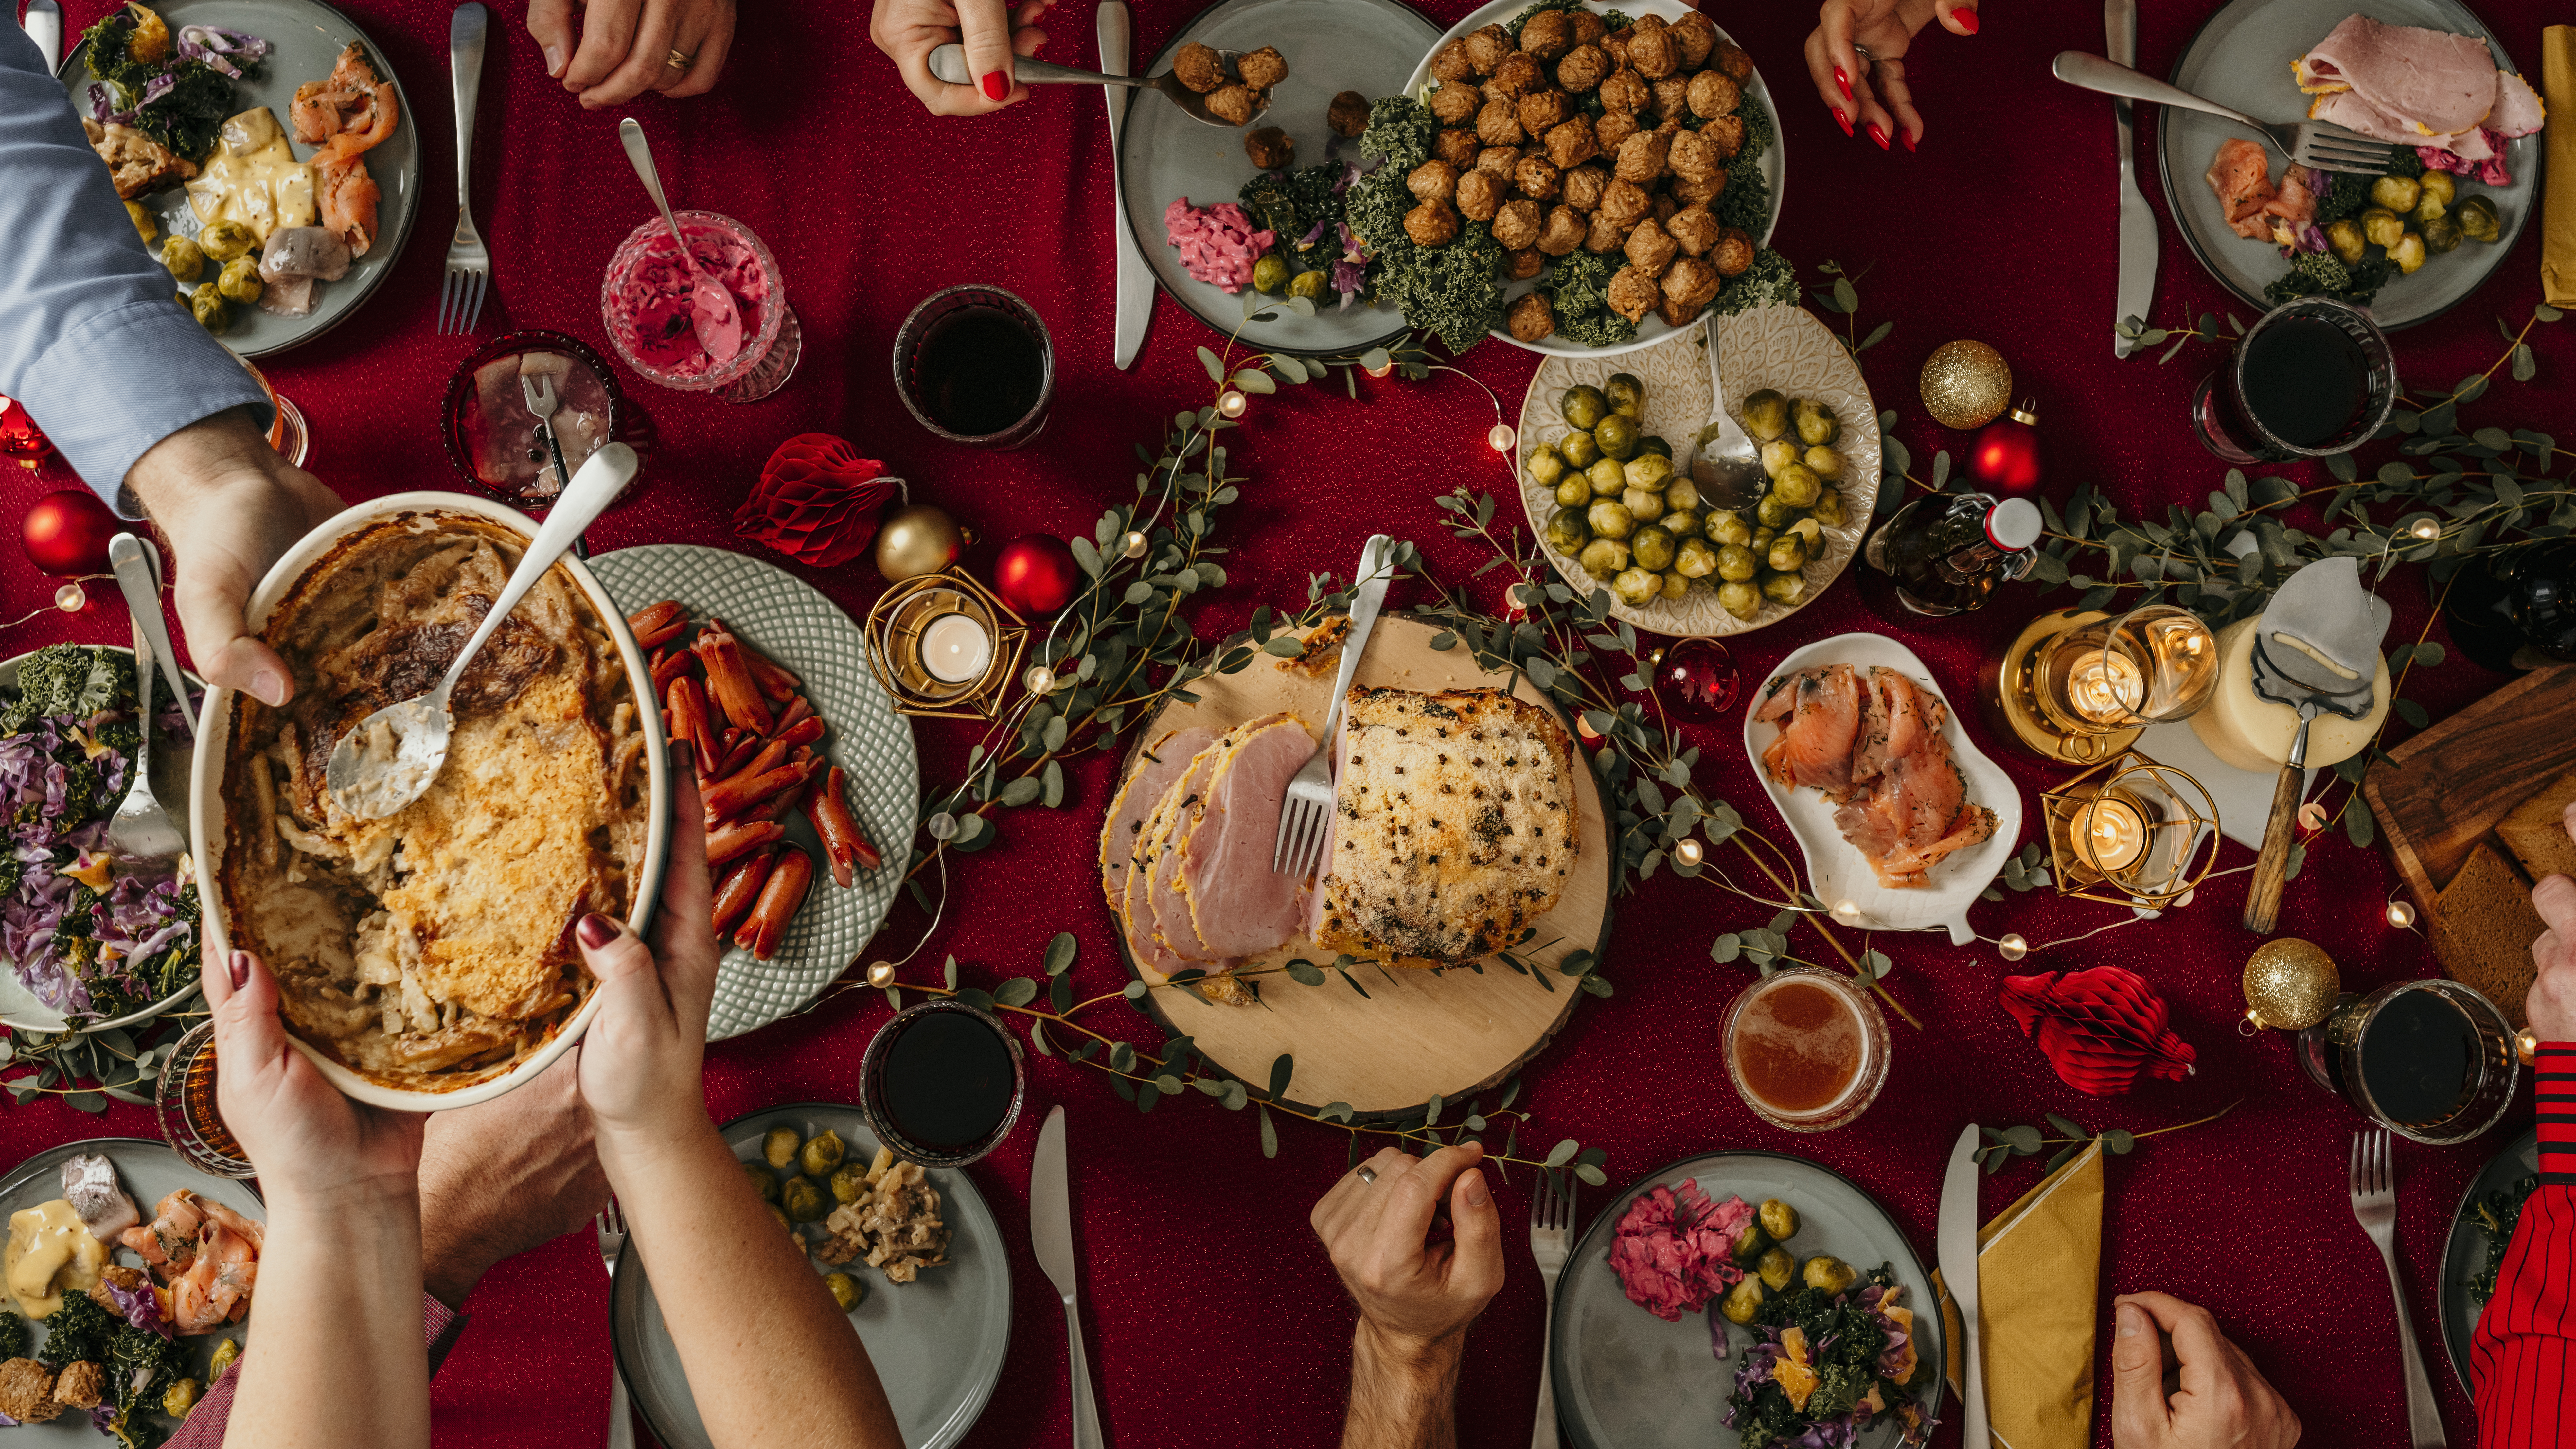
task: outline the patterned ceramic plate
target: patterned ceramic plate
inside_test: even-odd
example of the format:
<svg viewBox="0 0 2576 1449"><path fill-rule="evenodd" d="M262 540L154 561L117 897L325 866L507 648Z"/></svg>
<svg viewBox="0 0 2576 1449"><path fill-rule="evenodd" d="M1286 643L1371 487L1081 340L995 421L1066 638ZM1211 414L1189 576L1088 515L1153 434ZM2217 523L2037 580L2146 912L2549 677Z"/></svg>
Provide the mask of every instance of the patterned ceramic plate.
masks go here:
<svg viewBox="0 0 2576 1449"><path fill-rule="evenodd" d="M2464 1392L2474 1396L2469 1354L2472 1335L2485 1305L2470 1292L2469 1279L2483 1269L2490 1235L2470 1218L2469 1210L2490 1192L2511 1194L2517 1182L2538 1172L2537 1128L2527 1130L2490 1160L2466 1188L2448 1234L2440 1264L2435 1295L2445 1352Z"/></svg>
<svg viewBox="0 0 2576 1449"><path fill-rule="evenodd" d="M1783 605L1767 600L1754 620L1737 619L1718 604L1714 577L1695 583L1683 600L1658 599L1641 608L1614 602L1613 615L1643 630L1672 637L1714 637L1748 632L1784 620L1826 591L1852 559L1868 529L1881 484L1881 440L1874 404L1853 358L1827 327L1802 308L1780 305L1704 321L1645 350L1607 357L1549 357L1533 375L1518 418L1522 457L1570 431L1556 410L1563 390L1580 383L1598 386L1614 372L1630 372L1646 385L1641 431L1672 443L1676 470L1686 473L1698 430L1712 417L1713 381L1704 338L1714 322L1727 411L1741 421L1741 398L1764 387L1830 404L1843 425L1837 447L1847 460L1841 483L1847 522L1824 532L1829 547L1803 570L1809 586L1800 604ZM1523 473L1522 494L1532 533L1542 539L1557 506L1552 491ZM1541 544L1542 551L1568 586L1587 596L1598 584L1574 561Z"/></svg>
<svg viewBox="0 0 2576 1449"><path fill-rule="evenodd" d="M624 611L633 612L666 598L682 601L694 623L721 616L739 636L799 675L828 727L823 754L848 773L857 821L870 840L899 862L917 816L920 770L913 735L869 670L864 634L838 607L809 585L764 562L720 548L651 544L593 556L587 565ZM802 1009L843 972L884 923L901 880L899 865L864 874L850 891L833 887L812 829L798 812L790 812L788 841L812 853L818 864L816 884L773 960L758 963L743 949L728 946L717 982L708 1029L709 1040L722 1040L759 1028Z"/></svg>

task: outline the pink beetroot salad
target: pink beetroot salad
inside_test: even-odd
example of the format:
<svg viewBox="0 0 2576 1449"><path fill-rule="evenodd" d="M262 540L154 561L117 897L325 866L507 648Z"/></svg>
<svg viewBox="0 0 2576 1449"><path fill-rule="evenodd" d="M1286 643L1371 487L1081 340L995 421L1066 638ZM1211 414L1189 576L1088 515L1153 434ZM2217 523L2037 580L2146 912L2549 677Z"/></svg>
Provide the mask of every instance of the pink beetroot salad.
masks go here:
<svg viewBox="0 0 2576 1449"><path fill-rule="evenodd" d="M1181 262L1191 277L1216 285L1232 295L1251 284L1255 262L1272 246L1276 236L1271 230L1255 230L1248 214L1241 205L1229 202L1195 209L1185 197L1172 201L1164 216L1169 243L1179 250Z"/></svg>
<svg viewBox="0 0 2576 1449"><path fill-rule="evenodd" d="M1684 1311L1697 1311L1745 1277L1729 1256L1732 1243L1755 1217L1756 1209L1737 1195L1713 1204L1693 1180L1677 1190L1658 1185L1636 1199L1616 1226L1608 1259L1630 1299L1666 1321L1678 1321Z"/></svg>
<svg viewBox="0 0 2576 1449"><path fill-rule="evenodd" d="M612 279L604 297L605 319L637 361L678 379L702 376L718 367L698 341L692 320L692 277L665 228L634 249L623 273ZM746 350L762 330L763 312L771 294L771 280L753 247L729 229L685 217L681 223L699 267L729 290L741 319Z"/></svg>

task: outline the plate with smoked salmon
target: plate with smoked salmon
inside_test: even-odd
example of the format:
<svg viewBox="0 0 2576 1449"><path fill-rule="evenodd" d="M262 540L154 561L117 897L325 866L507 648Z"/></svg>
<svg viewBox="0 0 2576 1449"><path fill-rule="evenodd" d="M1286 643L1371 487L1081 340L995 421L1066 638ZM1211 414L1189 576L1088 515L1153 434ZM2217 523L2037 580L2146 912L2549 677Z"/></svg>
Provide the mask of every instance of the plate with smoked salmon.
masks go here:
<svg viewBox="0 0 2576 1449"><path fill-rule="evenodd" d="M2019 840L2023 817L2016 785L1967 738L1920 658L1898 641L1872 633L1850 633L1816 641L1787 656L1758 693L1746 723L1746 751L1804 853L1814 894L1829 903L1851 902L1867 929L1908 930L1942 927L1962 946L1973 939L1966 912L2001 868Z"/></svg>

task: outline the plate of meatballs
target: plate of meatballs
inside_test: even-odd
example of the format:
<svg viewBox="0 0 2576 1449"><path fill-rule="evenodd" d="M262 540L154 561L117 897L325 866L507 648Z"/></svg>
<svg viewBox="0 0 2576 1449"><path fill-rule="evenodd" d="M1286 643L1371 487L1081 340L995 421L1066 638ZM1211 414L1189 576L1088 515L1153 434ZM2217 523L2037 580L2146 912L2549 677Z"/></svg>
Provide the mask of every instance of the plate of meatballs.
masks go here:
<svg viewBox="0 0 2576 1449"><path fill-rule="evenodd" d="M1510 30L1528 0L1493 0L1441 36L1405 83L1405 93L1421 97L1440 127L1430 156L1407 179L1418 205L1405 221L1416 246L1441 246L1466 224L1483 223L1505 254L1506 325L1493 334L1529 350L1568 356L1606 356L1646 347L1692 324L1725 289L1752 270L1778 216L1785 171L1769 92L1745 51L1684 0L1621 0L1627 24L1613 31L1600 13L1581 6L1540 11ZM1549 287L1560 261L1580 250L1599 255L1609 270L1607 310L1635 325L1631 337L1604 343L1597 325L1578 338L1560 329L1565 292Z"/></svg>

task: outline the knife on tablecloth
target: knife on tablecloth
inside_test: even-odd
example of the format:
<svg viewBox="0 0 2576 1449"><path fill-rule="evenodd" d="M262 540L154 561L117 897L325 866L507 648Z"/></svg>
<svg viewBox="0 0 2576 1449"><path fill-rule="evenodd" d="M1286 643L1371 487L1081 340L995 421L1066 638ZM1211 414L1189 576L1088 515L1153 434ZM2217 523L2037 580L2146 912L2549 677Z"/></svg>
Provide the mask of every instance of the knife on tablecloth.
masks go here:
<svg viewBox="0 0 2576 1449"><path fill-rule="evenodd" d="M63 50L63 15L56 0L28 0L25 13L24 27L43 55L49 74L60 70Z"/></svg>
<svg viewBox="0 0 2576 1449"><path fill-rule="evenodd" d="M2130 316L2145 320L2151 307L2158 245L2155 219L2136 183L2132 100L2122 98L2113 99L2119 170L2118 257L2115 327ZM2106 0L2106 53L2114 63L2134 69L2136 62L2136 0ZM2135 348L2135 342L2115 334L2115 356L2126 358Z"/></svg>
<svg viewBox="0 0 2576 1449"><path fill-rule="evenodd" d="M1141 252L1128 215L1118 168L1118 154L1124 116L1132 91L1127 87L1103 86L1109 116L1116 243L1116 275L1113 364L1121 371L1130 367L1139 351L1154 304L1156 281ZM1103 73L1128 74L1131 39L1130 15L1124 0L1101 0L1097 10L1096 33Z"/></svg>
<svg viewBox="0 0 2576 1449"><path fill-rule="evenodd" d="M1032 1244L1039 1264L1060 1294L1067 1321L1071 1377L1073 1449L1104 1449L1096 1404L1088 1373L1076 1291L1077 1283L1070 1210L1065 1111L1060 1105L1051 1109L1039 1136L1031 1178L1030 1207ZM1104 10L1119 0L1104 0Z"/></svg>
<svg viewBox="0 0 2576 1449"><path fill-rule="evenodd" d="M1973 1123L1963 1130L1949 1159L1939 1211L1937 1245L1941 1277L1959 1311L1962 1323L1963 1445L1968 1449L1986 1449L1989 1433L1982 1369L1979 1312L1978 1210L1980 1130Z"/></svg>

